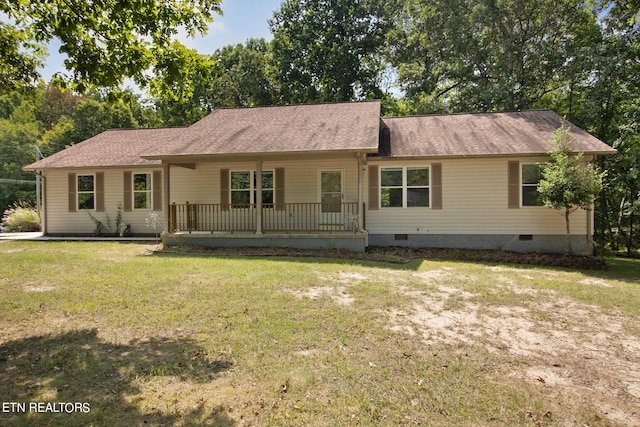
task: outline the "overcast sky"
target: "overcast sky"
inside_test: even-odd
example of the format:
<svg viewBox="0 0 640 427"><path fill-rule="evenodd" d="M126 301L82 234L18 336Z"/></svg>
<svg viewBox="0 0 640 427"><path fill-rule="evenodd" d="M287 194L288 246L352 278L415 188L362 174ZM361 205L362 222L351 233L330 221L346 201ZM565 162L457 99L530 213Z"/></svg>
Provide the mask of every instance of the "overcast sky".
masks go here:
<svg viewBox="0 0 640 427"><path fill-rule="evenodd" d="M279 8L282 0L223 0L222 5L223 16L214 16L214 22L210 24L209 31L206 36L195 39L191 39L184 37L179 37L180 41L188 47L194 49L203 54L209 54L220 48L229 44L243 43L250 38L260 38L271 39L271 35L267 21L272 18L274 11ZM49 45L49 54L45 68L40 70L44 80L48 82L56 71L64 73L63 61L64 57L58 53L59 43L54 42Z"/></svg>

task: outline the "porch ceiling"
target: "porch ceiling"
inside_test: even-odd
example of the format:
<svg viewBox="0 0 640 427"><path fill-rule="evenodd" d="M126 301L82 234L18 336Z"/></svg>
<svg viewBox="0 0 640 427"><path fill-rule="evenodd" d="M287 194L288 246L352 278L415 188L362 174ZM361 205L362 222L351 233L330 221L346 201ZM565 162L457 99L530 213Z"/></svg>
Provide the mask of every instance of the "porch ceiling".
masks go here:
<svg viewBox="0 0 640 427"><path fill-rule="evenodd" d="M282 152L274 153L270 152L218 154L173 155L161 156L158 158L165 164L181 166L187 164L232 162L263 161L285 161L308 160L325 160L352 158L357 159L358 155L362 153L373 153L377 152L377 146L376 149L358 150L325 151L313 152Z"/></svg>

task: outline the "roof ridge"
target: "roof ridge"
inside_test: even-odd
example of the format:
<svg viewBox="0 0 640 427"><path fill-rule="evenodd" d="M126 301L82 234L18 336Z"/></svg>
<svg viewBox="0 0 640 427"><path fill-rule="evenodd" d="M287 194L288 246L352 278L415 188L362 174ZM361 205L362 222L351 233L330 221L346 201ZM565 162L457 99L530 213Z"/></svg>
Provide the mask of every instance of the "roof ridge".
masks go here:
<svg viewBox="0 0 640 427"><path fill-rule="evenodd" d="M540 112L547 111L555 113L553 114L558 114L553 110L549 108L542 108L538 109L511 110L501 111L497 111L483 112L479 111L475 112L466 112L444 113L431 113L415 115L397 116L382 116L381 119L398 119L407 118L430 117L455 116L468 115L482 115L505 114L523 113L532 112Z"/></svg>
<svg viewBox="0 0 640 427"><path fill-rule="evenodd" d="M130 131L151 130L165 130L184 129L188 127L189 126L166 126L165 127L161 127L139 128L109 128L103 131L98 134L94 135L95 136L99 135L101 133L113 131Z"/></svg>
<svg viewBox="0 0 640 427"><path fill-rule="evenodd" d="M214 109L212 113L217 111L226 110L238 110L261 109L275 108L298 107L306 107L328 105L332 106L339 105L350 104L354 104L375 103L373 102L381 103L381 99L373 99L369 100L353 101L349 101L329 102L329 101L314 103L298 103L282 105L269 105L253 106L231 107L222 107Z"/></svg>

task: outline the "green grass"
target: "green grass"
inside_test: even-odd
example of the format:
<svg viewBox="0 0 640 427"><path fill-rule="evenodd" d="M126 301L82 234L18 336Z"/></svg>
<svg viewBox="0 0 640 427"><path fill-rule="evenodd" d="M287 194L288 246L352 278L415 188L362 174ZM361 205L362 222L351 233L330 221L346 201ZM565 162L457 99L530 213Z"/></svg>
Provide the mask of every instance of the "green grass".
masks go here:
<svg viewBox="0 0 640 427"><path fill-rule="evenodd" d="M492 351L488 341L463 342L425 341L421 335L391 328L389 313L395 310L411 311L418 298L430 298L446 312L460 312L471 303L485 314L497 308L531 310L533 322L548 322L555 314L538 307L560 297L620 317L633 339L637 339L640 304L640 262L614 258L608 272L590 273L530 267L498 266L448 261L414 261L404 265L318 258L255 257L247 258L149 252L143 244L0 242L0 402L89 402L90 413L0 413L1 425L99 425L434 425L613 425L617 422L587 400L564 398L519 375L508 377L505 372L533 362Z"/></svg>

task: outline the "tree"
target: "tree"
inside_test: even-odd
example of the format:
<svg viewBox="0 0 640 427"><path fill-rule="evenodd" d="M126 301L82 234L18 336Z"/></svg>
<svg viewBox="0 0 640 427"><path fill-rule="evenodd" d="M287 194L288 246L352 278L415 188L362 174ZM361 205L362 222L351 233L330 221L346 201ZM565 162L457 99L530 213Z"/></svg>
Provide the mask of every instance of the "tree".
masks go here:
<svg viewBox="0 0 640 427"><path fill-rule="evenodd" d="M443 106L452 111L474 111L511 110L532 108L544 95L564 87L574 73L582 72L582 62L588 58L588 46L598 41L597 11L589 7L590 2L577 4L569 0L406 0L404 9L395 17L394 29L389 35L391 61L398 69L398 79L409 97L423 104L422 110L440 110Z"/></svg>
<svg viewBox="0 0 640 427"><path fill-rule="evenodd" d="M183 71L184 77L180 85L176 86L165 78L164 73L157 73L149 82L150 93L154 96L156 108L166 125L181 126L192 124L214 109L222 107L244 107L272 105L278 97L274 81L271 50L271 44L262 39L248 39L244 44L229 45L217 50L211 55L202 55L193 50L182 57L190 60L183 65L178 65ZM166 61L167 66L176 66L176 61Z"/></svg>
<svg viewBox="0 0 640 427"><path fill-rule="evenodd" d="M271 44L262 39L250 39L244 44L229 45L215 52L212 58L214 65L212 71L211 91L216 99L216 106L235 107L263 106L273 104L277 96L273 81Z"/></svg>
<svg viewBox="0 0 640 427"><path fill-rule="evenodd" d="M120 93L119 99L107 100L104 92L93 90L87 95L79 95L68 90L61 90L55 86L41 84L28 90L12 91L0 94L0 177L3 181L0 185L0 212L16 202L32 203L35 198L35 186L21 181L34 181L34 173L22 171L22 167L33 162L36 158L36 145L40 146L40 150L46 157L109 128L131 128L155 126L158 121L152 108L141 104L137 95L125 92Z"/></svg>
<svg viewBox="0 0 640 427"><path fill-rule="evenodd" d="M0 89L15 89L26 83L36 82L38 76L36 69L44 64L44 46L36 42L25 32L8 23L0 22ZM6 12L4 4L0 2L0 12Z"/></svg>
<svg viewBox="0 0 640 427"><path fill-rule="evenodd" d="M164 50L178 33L179 28L183 28L189 36L204 34L215 13L221 13L220 0L105 0L88 2L84 0L0 0L0 12L8 16L9 20L0 26L0 87L8 88L33 83L38 79L36 69L42 62L44 45L56 38L61 42L60 52L66 54L65 66L71 73L67 77L80 92L89 86L118 87L127 77L139 82L144 82L144 72L157 63Z"/></svg>
<svg viewBox="0 0 640 427"><path fill-rule="evenodd" d="M538 191L545 206L558 210L563 210L566 224L568 251L569 255L573 254L570 232L570 214L579 208L586 209L591 209L595 198L602 189L602 181L604 174L597 171L591 163L583 166L582 153L575 154L570 135L570 129L563 125L554 134L549 153L553 160L542 166L542 177L538 186Z"/></svg>
<svg viewBox="0 0 640 427"><path fill-rule="evenodd" d="M41 133L41 127L35 116L35 107L32 99L27 99L21 103L16 104L7 118L0 118L0 178L9 180L34 181L33 175L23 171L21 167L35 161L35 144ZM34 187L27 184L10 184L2 183L0 187L0 211L3 211L16 201L34 202L35 198Z"/></svg>
<svg viewBox="0 0 640 427"><path fill-rule="evenodd" d="M380 82L380 73L383 68L380 55L388 25L383 9L383 2L376 0L313 0L307 1L285 0L269 22L273 37L273 55L280 81L283 103L346 101L371 97L381 97Z"/></svg>
<svg viewBox="0 0 640 427"><path fill-rule="evenodd" d="M599 158L597 163L601 169L609 171L604 183L605 189L595 201L595 237L600 247L619 250L621 245L626 247L629 254L640 245L640 240L634 236L634 229L638 229L638 193L640 189L640 174L637 166L640 162L640 75L640 2L636 0L625 0L612 3L604 3L599 18L601 37L583 48L587 59L582 61L582 67L574 73L566 86L545 96L538 106L551 108L569 120L618 150L618 154Z"/></svg>

